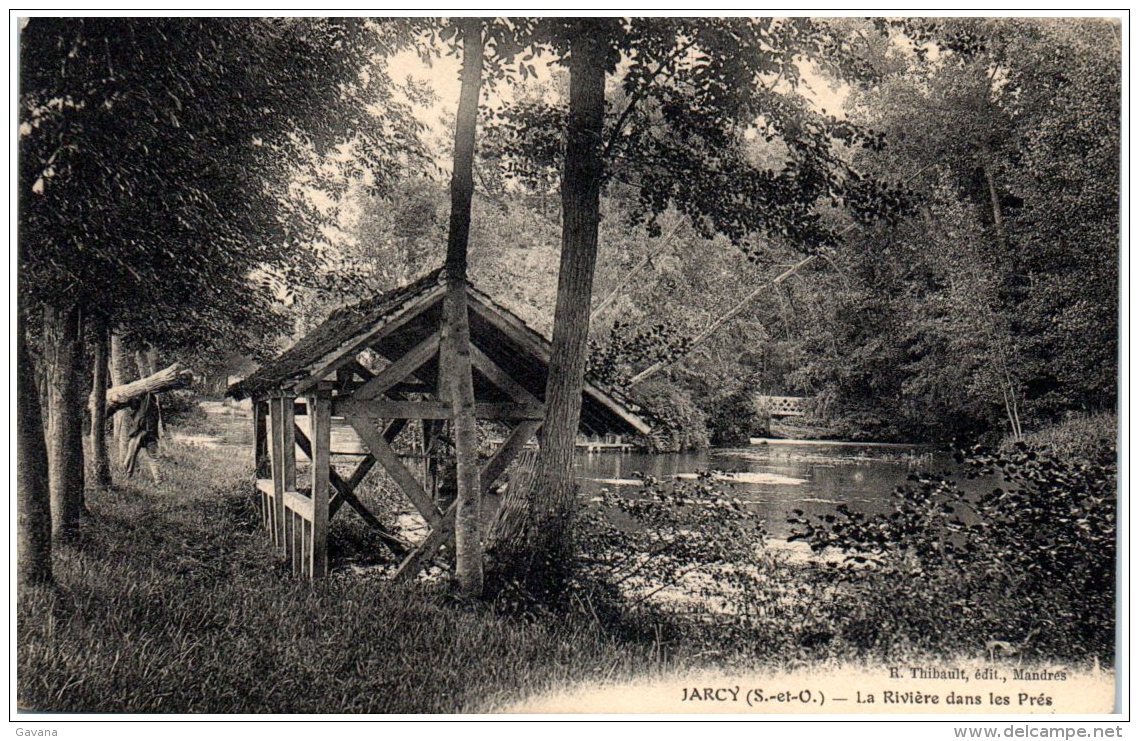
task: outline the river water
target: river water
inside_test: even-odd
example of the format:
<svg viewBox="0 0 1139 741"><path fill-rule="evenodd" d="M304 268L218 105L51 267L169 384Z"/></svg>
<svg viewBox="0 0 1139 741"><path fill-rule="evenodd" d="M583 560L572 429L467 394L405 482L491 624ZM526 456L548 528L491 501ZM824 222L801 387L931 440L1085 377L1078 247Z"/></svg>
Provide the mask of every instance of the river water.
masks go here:
<svg viewBox="0 0 1139 741"><path fill-rule="evenodd" d="M913 471L946 470L950 461L949 455L935 454L916 446L837 445L832 442L797 442L752 445L744 448L714 448L703 452L681 454L605 453L579 454L577 469L585 491L596 491L602 487L635 490L641 473L660 479L689 478L699 471L715 472L717 480L742 501L747 503L765 519L771 537L781 538L790 533L787 518L795 508L811 514L825 514L833 511L836 504L845 503L853 510L869 513L890 511L891 494Z"/></svg>
<svg viewBox="0 0 1139 741"><path fill-rule="evenodd" d="M768 533L776 539L790 534L786 519L795 508L819 516L833 511L836 504L845 503L853 510L868 513L889 511L892 491L912 472L949 469L950 457L918 446L847 444L819 441L773 441L739 448L715 448L694 453L662 454L599 452L578 452L577 473L587 496L603 487L632 492L639 486L641 473L665 480L695 476L700 471L716 472L720 485L755 509L765 520ZM251 465L252 427L248 412L205 401L202 405L211 423L212 435L174 434L173 438L181 443L232 450L239 465ZM337 419L333 425L334 450L358 450L359 442L343 422ZM305 460L298 450L297 460Z"/></svg>

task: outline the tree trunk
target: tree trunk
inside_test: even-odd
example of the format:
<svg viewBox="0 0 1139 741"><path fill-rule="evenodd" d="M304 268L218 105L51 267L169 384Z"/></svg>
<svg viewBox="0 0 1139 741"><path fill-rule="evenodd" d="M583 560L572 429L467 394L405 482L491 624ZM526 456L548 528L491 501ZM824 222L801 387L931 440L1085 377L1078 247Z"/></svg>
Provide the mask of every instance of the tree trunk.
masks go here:
<svg viewBox="0 0 1139 741"><path fill-rule="evenodd" d="M469 323L467 309L466 278L471 204L473 192L473 163L483 52L481 21L475 18L462 20L463 54L462 85L456 122L448 248L445 269L446 276L445 321L448 327L441 350L447 360L441 364L447 375L447 389L452 408L456 453L457 500L455 530L456 577L461 595L470 598L481 596L483 589L483 552L477 430L469 344Z"/></svg>
<svg viewBox="0 0 1139 741"><path fill-rule="evenodd" d="M49 490L47 453L39 398L31 356L27 347L24 314L20 311L17 318L17 403L17 573L19 585L51 584L52 580L51 541L51 502Z"/></svg>
<svg viewBox="0 0 1139 741"><path fill-rule="evenodd" d="M112 333L110 345L110 386L115 387L127 384L132 374L129 368L128 355L121 336L117 333ZM105 413L113 418L113 424L114 446L116 451L115 459L121 461L126 453L128 441L125 431L126 415L116 413L108 407Z"/></svg>
<svg viewBox="0 0 1139 741"><path fill-rule="evenodd" d="M170 366L153 374L127 384L113 386L106 391L106 405L107 413L112 414L128 406L132 400L147 393L158 393L188 386L192 381L193 374L190 370L183 368L179 363L175 363Z"/></svg>
<svg viewBox="0 0 1139 741"><path fill-rule="evenodd" d="M546 407L533 503L527 525L527 552L526 581L531 593L555 596L563 592L573 552L573 517L575 506L574 459L586 359L592 289L597 254L602 163L601 152L605 78L605 47L602 33L590 21L583 21L570 46L570 94L568 128L562 183L563 235L550 364L545 397Z"/></svg>
<svg viewBox="0 0 1139 741"><path fill-rule="evenodd" d="M82 429L84 402L82 358L81 320L79 307L73 306L65 309L50 307L44 308L44 362L47 385L47 432L46 436L53 538L65 542L78 536L79 520L83 507L84 471Z"/></svg>
<svg viewBox="0 0 1139 741"><path fill-rule="evenodd" d="M150 350L137 350L134 355L135 364L139 378L144 378L153 374L158 369L153 367L151 361L153 357Z"/></svg>
<svg viewBox="0 0 1139 741"><path fill-rule="evenodd" d="M93 341L93 360L92 387L88 402L89 410L89 456L87 460L86 476L99 487L109 487L111 483L111 473L107 449L106 432L107 408L106 403L109 369L109 349L110 339L109 330L105 317L92 314L90 319Z"/></svg>
<svg viewBox="0 0 1139 741"><path fill-rule="evenodd" d="M989 199L989 207L994 229L998 244L1002 248L1006 246L1006 236L1003 213L1000 202L1000 198L992 171L991 160L986 151L986 157L982 167L986 182Z"/></svg>

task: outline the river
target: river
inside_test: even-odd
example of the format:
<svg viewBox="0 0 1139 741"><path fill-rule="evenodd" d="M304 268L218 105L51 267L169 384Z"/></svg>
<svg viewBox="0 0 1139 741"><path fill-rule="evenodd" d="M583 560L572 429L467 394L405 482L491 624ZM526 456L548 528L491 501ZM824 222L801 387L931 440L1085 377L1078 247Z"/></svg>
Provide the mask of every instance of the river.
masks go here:
<svg viewBox="0 0 1139 741"><path fill-rule="evenodd" d="M769 534L777 539L790 533L786 520L795 508L811 514L825 514L833 511L836 504L845 503L853 510L868 513L889 511L891 494L912 471L945 470L950 462L949 455L931 453L918 446L838 445L826 442L795 441L791 443L781 441L738 448L715 448L701 452L678 454L602 453L580 454L577 462L578 473L587 491L602 487L635 488L640 473L663 479L692 477L697 471L710 471L741 500L753 507L766 521Z"/></svg>
<svg viewBox="0 0 1139 741"><path fill-rule="evenodd" d="M685 454L657 454L601 452L578 454L577 471L587 495L601 487L633 490L640 483L637 477L641 472L663 480L693 476L700 471L718 472L721 483L765 518L770 536L783 539L790 531L786 519L793 509L801 509L811 515L832 512L836 504L847 503L853 510L868 513L889 511L892 490L905 482L907 474L921 470L944 470L950 467L950 456L917 446L845 444L821 441L772 441L739 448L717 448ZM243 465L251 465L251 423L247 410L239 410L214 402L202 402L214 434L202 435L175 433L174 439L183 443L231 449ZM359 450L359 441L340 419L333 423L334 450ZM297 460L305 460L298 450Z"/></svg>

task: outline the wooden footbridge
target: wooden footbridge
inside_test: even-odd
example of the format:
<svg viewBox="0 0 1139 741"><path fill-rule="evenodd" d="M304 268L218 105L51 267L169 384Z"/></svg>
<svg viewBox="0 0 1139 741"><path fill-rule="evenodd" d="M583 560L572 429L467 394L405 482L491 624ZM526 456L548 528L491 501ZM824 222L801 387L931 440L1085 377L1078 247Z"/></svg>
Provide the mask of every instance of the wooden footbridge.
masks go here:
<svg viewBox="0 0 1139 741"><path fill-rule="evenodd" d="M805 416L808 397L783 396L755 395L755 399L757 408L765 411L773 418Z"/></svg>

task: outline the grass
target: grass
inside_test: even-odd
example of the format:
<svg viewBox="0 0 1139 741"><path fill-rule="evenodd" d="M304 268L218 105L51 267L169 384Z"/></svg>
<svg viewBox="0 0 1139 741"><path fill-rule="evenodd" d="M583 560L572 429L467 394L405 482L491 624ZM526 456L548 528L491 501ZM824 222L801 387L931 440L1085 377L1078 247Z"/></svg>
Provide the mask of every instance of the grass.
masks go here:
<svg viewBox="0 0 1139 741"><path fill-rule="evenodd" d="M1050 451L1065 459L1076 459L1093 460L1101 457L1104 451L1114 451L1119 433L1118 416L1113 412L1100 412L1096 413L1073 413L1060 422L1026 434L1023 440L1030 448ZM1005 448L1009 448L1010 442L1006 441Z"/></svg>
<svg viewBox="0 0 1139 741"><path fill-rule="evenodd" d="M282 572L256 521L249 481L225 452L174 448L162 466L167 478L160 486L136 485L87 495L91 515L84 525L82 543L55 552L56 589L22 592L18 606L18 700L20 708L38 711L179 713L418 713L472 711L577 681L642 675L671 667L654 644L625 641L606 633L596 621L572 615L553 622L504 617L488 605L457 605L440 585L394 586L382 579L335 572L325 588L316 590Z"/></svg>

